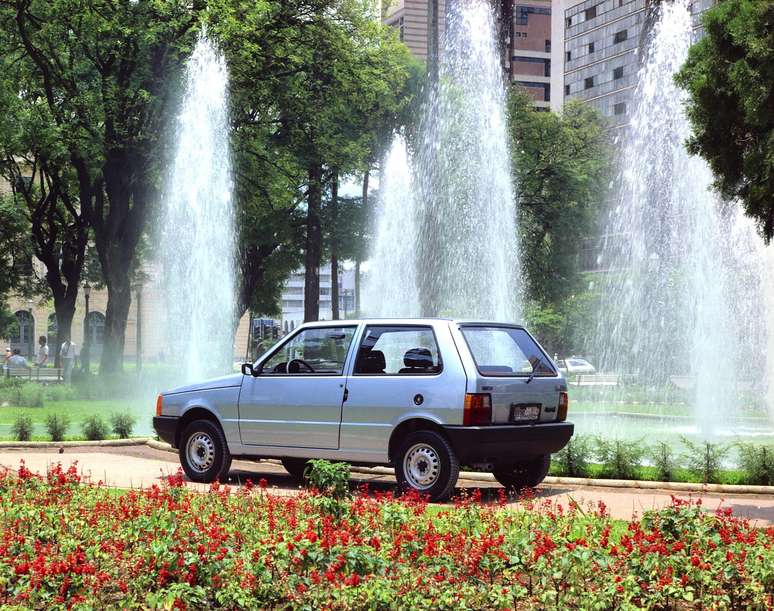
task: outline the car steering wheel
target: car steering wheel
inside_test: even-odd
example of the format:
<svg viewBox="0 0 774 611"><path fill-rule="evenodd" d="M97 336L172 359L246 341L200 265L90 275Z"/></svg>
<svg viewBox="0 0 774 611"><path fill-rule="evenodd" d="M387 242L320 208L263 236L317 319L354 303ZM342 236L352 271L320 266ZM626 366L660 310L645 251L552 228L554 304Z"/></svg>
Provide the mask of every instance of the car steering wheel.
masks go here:
<svg viewBox="0 0 774 611"><path fill-rule="evenodd" d="M306 368L310 373L314 373L316 371L308 363L301 359L291 359L286 365L286 373L291 374L290 367L292 363L298 363Z"/></svg>

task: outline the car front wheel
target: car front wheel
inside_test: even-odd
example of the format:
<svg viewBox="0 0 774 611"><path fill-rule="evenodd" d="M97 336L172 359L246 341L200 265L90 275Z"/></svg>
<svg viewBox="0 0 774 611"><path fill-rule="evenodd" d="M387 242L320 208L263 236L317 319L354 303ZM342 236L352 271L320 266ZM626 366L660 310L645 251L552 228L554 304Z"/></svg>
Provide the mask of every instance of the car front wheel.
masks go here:
<svg viewBox="0 0 774 611"><path fill-rule="evenodd" d="M511 465L506 465L495 467L492 472L494 476L500 484L509 489L518 489L526 487L535 487L543 481L549 471L550 465L550 454L546 454L538 457L530 461Z"/></svg>
<svg viewBox="0 0 774 611"><path fill-rule="evenodd" d="M179 454L182 467L189 479L195 482L208 483L218 480L223 482L227 479L231 463L231 458L223 432L218 425L208 420L196 420L187 425L181 436L179 448Z"/></svg>
<svg viewBox="0 0 774 611"><path fill-rule="evenodd" d="M309 464L309 460L302 458L287 457L281 459L282 464L285 469L295 481L303 482L305 478L307 468Z"/></svg>
<svg viewBox="0 0 774 611"><path fill-rule="evenodd" d="M445 500L451 495L459 475L459 462L453 449L445 437L434 431L416 431L409 434L402 443L395 459L395 472L399 487L403 490L413 490L429 496L432 501Z"/></svg>

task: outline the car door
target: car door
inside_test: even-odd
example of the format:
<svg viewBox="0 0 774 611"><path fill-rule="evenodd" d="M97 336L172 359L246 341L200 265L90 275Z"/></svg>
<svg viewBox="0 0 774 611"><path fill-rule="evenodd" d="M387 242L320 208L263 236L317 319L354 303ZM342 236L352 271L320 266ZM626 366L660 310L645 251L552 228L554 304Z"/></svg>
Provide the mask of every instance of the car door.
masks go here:
<svg viewBox="0 0 774 611"><path fill-rule="evenodd" d="M347 381L348 397L343 409L341 432L341 450L357 452L363 456L381 460L386 459L390 436L396 423L411 417L454 423L456 418L461 417L465 390L465 375L456 353L448 328L438 328L438 334L431 325L411 324L383 324L376 323L366 325L361 336L351 375Z"/></svg>
<svg viewBox="0 0 774 611"><path fill-rule="evenodd" d="M239 403L239 426L243 445L298 447L338 449L342 405L346 388L345 365L351 350L352 340L357 329L357 325L332 325L302 328L274 351L258 367L259 375L246 377L243 383Z"/></svg>

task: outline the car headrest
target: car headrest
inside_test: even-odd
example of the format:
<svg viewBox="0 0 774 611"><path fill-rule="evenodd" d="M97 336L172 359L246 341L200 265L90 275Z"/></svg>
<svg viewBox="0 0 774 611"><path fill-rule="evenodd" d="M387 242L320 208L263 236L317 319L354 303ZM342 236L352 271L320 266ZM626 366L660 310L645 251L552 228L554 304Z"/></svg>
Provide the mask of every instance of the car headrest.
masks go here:
<svg viewBox="0 0 774 611"><path fill-rule="evenodd" d="M404 358L404 363L406 367L413 368L433 368L434 366L432 355L429 349L425 348L412 348L405 353Z"/></svg>
<svg viewBox="0 0 774 611"><path fill-rule="evenodd" d="M384 353L379 350L372 350L363 355L362 370L363 373L383 373L386 366L386 361Z"/></svg>

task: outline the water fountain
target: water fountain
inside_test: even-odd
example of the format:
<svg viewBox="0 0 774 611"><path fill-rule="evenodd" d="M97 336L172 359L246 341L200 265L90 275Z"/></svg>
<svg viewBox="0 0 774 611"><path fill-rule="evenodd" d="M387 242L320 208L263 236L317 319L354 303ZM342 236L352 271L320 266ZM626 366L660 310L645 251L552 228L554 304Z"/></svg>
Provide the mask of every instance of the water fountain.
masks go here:
<svg viewBox="0 0 774 611"><path fill-rule="evenodd" d="M520 315L518 240L515 222L516 214L506 130L505 93L491 7L485 0L455 1L447 10L445 40L440 60L439 79L427 97L412 158L402 151L402 137L397 139L384 167L374 250L371 255L370 287L366 293L365 312L375 316L432 316L445 315L515 321Z"/></svg>
<svg viewBox="0 0 774 611"><path fill-rule="evenodd" d="M230 370L233 350L233 327L235 286L234 273L235 232L232 193L232 174L229 148L228 73L224 58L203 31L186 66L185 88L176 122L175 153L164 195L160 221L160 253L167 320L168 348L180 373L180 381L191 381Z"/></svg>
<svg viewBox="0 0 774 611"><path fill-rule="evenodd" d="M683 109L686 94L675 85L672 77L685 61L693 36L689 0L659 3L659 14L649 38L634 98L637 102L622 152L617 201L607 220L601 266L608 271L603 278L603 300L596 336L598 362L602 369L622 375L623 381L638 387L647 398L664 404L675 401L676 396L687 397L694 408L693 425L685 431L711 438L732 432L742 411L760 403L766 351L766 315L762 302L762 242L735 203L721 202L711 190L712 174L704 161L687 153L684 143L690 131Z"/></svg>

